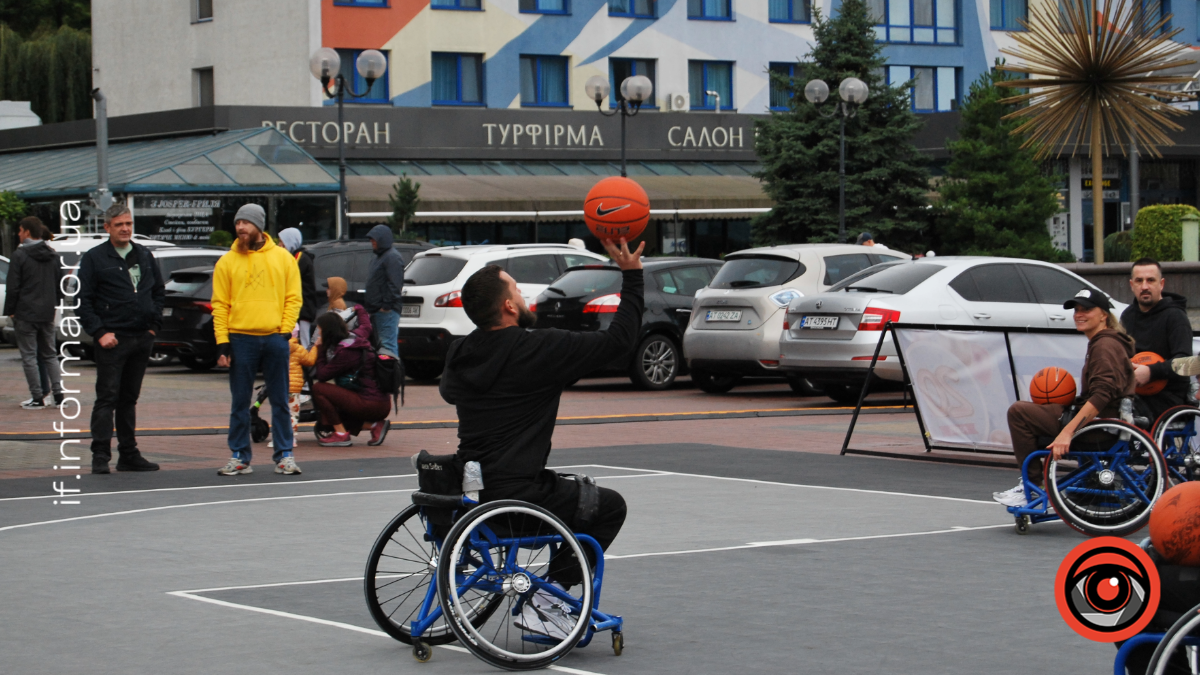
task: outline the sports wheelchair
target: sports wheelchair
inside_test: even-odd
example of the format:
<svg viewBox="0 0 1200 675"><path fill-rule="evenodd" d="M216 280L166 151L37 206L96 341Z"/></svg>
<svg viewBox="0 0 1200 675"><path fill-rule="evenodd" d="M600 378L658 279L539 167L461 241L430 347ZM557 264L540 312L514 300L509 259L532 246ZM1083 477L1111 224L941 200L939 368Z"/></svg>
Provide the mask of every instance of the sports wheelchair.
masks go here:
<svg viewBox="0 0 1200 675"><path fill-rule="evenodd" d="M1169 408L1157 419L1152 428L1151 433L1166 460L1172 484L1200 478L1200 413L1200 408L1182 405Z"/></svg>
<svg viewBox="0 0 1200 675"><path fill-rule="evenodd" d="M426 663L432 656L432 647L457 640L469 651L487 663L506 670L529 670L547 667L577 647L587 647L596 632L611 630L614 654L623 653L622 617L601 612L599 606L604 570L603 550L591 536L573 533L558 517L538 506L513 499L479 504L476 494L483 482L471 483L470 471L464 480L461 463L455 455L433 456L424 451L413 458L421 489L412 494L412 504L396 515L380 534L370 552L364 577L364 590L369 611L382 631L411 647L415 660ZM552 565L557 576L583 580L567 590L547 577ZM557 627L549 626L546 616L555 611ZM591 570L585 550L594 554L595 570Z"/></svg>
<svg viewBox="0 0 1200 675"><path fill-rule="evenodd" d="M1075 530L1090 536L1121 536L1134 532L1147 524L1153 505L1168 485L1168 465L1151 434L1149 421L1127 414L1125 420L1099 418L1077 430L1072 438L1070 453L1055 461L1048 449L1037 450L1026 458L1021 468L1027 505L1006 507L1014 517L1017 534L1027 534L1032 524L1060 519ZM1029 469L1033 462L1044 462L1045 486L1033 485L1029 478ZM1040 439L1047 447L1053 438Z"/></svg>

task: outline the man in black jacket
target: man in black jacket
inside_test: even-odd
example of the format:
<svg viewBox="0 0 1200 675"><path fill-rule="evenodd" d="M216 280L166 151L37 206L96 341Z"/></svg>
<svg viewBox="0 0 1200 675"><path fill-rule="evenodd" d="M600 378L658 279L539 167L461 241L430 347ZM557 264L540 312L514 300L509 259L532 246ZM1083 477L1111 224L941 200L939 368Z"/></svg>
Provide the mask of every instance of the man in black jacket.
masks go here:
<svg viewBox="0 0 1200 675"><path fill-rule="evenodd" d="M60 282L62 275L62 265L58 255L44 240L46 229L38 217L26 217L18 223L18 232L21 242L10 262L3 313L13 320L24 372L32 397L21 404L24 409L45 409L44 397L52 393L43 389L39 368L39 363L48 375L56 406L62 404L63 396L59 365L56 361L56 332L55 321L56 307L62 297Z"/></svg>
<svg viewBox="0 0 1200 675"><path fill-rule="evenodd" d="M153 347L155 333L161 328L165 291L159 264L148 249L132 241L133 220L128 208L118 203L104 213L104 224L109 240L87 251L82 258L79 274L80 286L78 315L84 329L95 341L94 360L96 364L96 399L91 417L92 473L108 475L115 413L119 455L116 467L118 471L153 471L160 467L146 460L136 446L136 407L144 375Z"/></svg>
<svg viewBox="0 0 1200 675"><path fill-rule="evenodd" d="M403 305L402 298L404 286L404 266L403 258L393 245L393 234L387 225L377 225L368 232L376 256L370 262L364 300L365 309L370 313L372 326L380 342L380 353L398 358L398 334L399 320Z"/></svg>
<svg viewBox="0 0 1200 675"><path fill-rule="evenodd" d="M610 241L603 241L608 253L622 271L621 304L608 329L599 332L573 332L555 329L529 331L536 318L528 309L513 278L492 264L472 275L462 289L463 308L478 330L450 345L439 391L445 400L456 406L458 416L459 458L480 463L485 487L480 500L518 499L544 507L577 532L591 535L606 550L624 524L626 505L619 493L606 488L588 489L583 503L580 484L546 469L561 394L566 385L632 351L639 332L644 303L641 257L644 243L632 254L622 239L620 250ZM580 582L571 556L563 555L551 561L549 576L567 588Z"/></svg>
<svg viewBox="0 0 1200 675"><path fill-rule="evenodd" d="M1138 395L1144 407L1141 413L1149 415L1152 422L1170 407L1188 404L1189 378L1177 375L1171 369L1171 359L1192 356L1192 329L1186 313L1186 297L1164 291L1165 283L1160 263L1147 257L1134 262L1131 271L1130 286L1136 301L1122 313L1120 320L1127 333L1135 339L1137 352L1153 352L1162 357L1164 362L1147 366L1135 366L1135 380L1138 388L1152 381L1167 380L1164 390L1156 395Z"/></svg>

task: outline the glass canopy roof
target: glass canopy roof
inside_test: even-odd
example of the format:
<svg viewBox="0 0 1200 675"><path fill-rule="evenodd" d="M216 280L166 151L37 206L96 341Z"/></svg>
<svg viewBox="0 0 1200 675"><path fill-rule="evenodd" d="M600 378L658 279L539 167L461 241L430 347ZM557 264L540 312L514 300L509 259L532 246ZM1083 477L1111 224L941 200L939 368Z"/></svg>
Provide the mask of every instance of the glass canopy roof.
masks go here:
<svg viewBox="0 0 1200 675"><path fill-rule="evenodd" d="M109 148L109 188L113 193L212 192L338 192L337 178L292 141L271 126L244 130L227 131L210 135L112 144ZM11 191L24 199L85 196L96 188L97 172L95 146L0 155L0 191Z"/></svg>

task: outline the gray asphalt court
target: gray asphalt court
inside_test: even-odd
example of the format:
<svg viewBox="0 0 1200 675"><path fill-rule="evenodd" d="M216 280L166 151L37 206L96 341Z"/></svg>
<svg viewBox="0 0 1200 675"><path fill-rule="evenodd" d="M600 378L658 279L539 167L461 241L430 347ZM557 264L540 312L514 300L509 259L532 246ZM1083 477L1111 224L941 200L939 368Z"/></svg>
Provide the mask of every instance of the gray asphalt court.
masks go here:
<svg viewBox="0 0 1200 675"><path fill-rule="evenodd" d="M556 670L580 673L1008 673L1032 667L1054 673L1111 673L1114 648L1075 636L1056 612L1052 591L1057 564L1083 538L1060 523L1039 524L1027 537L1015 534L1010 515L990 500L990 492L1011 486L1013 471L867 458L725 448L715 445L660 445L554 451L551 466L587 473L622 493L630 506L627 523L608 553L602 608L625 617L625 654L614 657L606 633L559 661ZM417 483L407 460L344 461L298 481L263 473L223 482L177 470L142 479L116 474L108 484L89 476L83 503L66 511L19 481L9 481L0 504L0 669L4 673L498 673L455 644L435 647L431 662L416 663L409 648L380 632L365 609L361 578L368 551L380 529L406 504Z"/></svg>

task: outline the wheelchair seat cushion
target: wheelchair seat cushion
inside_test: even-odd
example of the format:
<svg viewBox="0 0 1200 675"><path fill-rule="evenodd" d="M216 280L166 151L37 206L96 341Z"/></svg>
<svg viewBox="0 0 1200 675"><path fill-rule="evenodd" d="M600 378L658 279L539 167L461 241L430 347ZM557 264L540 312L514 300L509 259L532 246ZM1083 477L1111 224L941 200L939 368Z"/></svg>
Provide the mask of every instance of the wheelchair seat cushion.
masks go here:
<svg viewBox="0 0 1200 675"><path fill-rule="evenodd" d="M442 455L432 455L426 450L422 450L411 459L417 472L419 488L421 492L437 495L447 495L462 494L462 481L463 463L456 454Z"/></svg>

